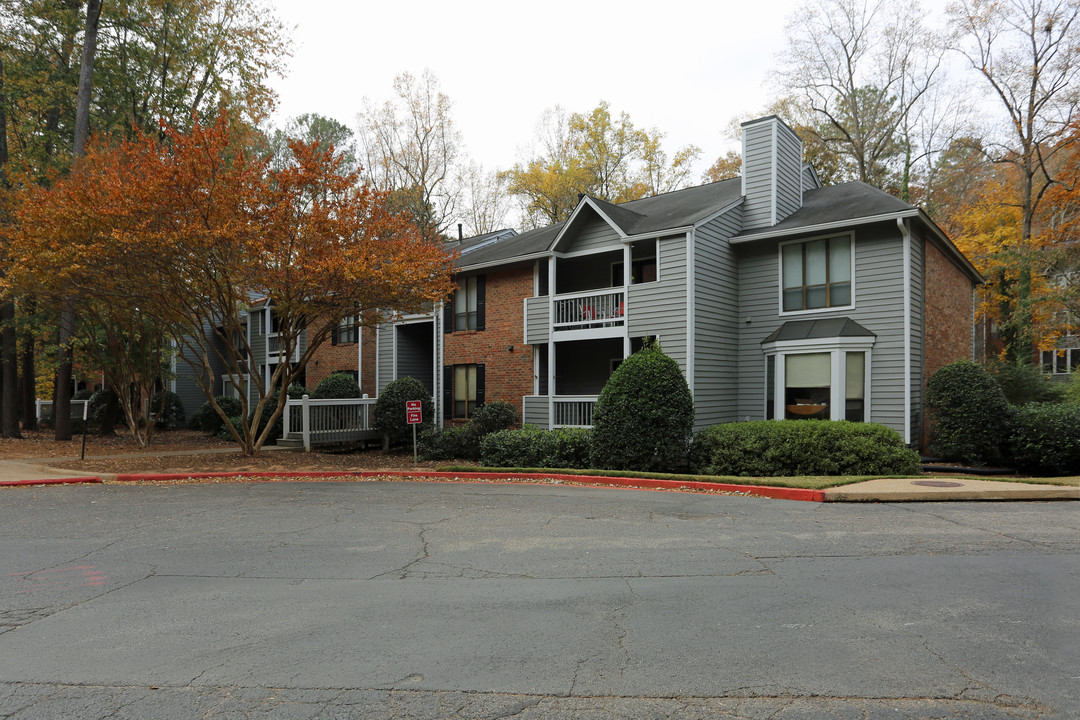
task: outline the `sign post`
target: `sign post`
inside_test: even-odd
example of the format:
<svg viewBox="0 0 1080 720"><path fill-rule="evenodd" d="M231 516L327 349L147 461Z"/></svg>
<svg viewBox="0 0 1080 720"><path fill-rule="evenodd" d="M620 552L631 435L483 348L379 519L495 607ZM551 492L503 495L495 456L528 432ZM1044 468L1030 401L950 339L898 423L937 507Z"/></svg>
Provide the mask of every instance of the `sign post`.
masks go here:
<svg viewBox="0 0 1080 720"><path fill-rule="evenodd" d="M412 426L414 458L414 465L417 461L417 439L416 428L418 424L422 423L422 402L419 400L406 401L406 411L407 423Z"/></svg>

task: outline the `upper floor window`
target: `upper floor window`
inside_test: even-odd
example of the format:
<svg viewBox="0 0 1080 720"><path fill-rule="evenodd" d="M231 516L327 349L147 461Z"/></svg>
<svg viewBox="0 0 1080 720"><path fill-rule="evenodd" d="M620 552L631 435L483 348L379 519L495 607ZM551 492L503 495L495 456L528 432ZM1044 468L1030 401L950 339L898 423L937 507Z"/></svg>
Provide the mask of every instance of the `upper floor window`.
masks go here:
<svg viewBox="0 0 1080 720"><path fill-rule="evenodd" d="M1080 346L1071 348L1062 348L1041 352L1042 371L1049 374L1057 374L1080 373Z"/></svg>
<svg viewBox="0 0 1080 720"><path fill-rule="evenodd" d="M852 302L852 239L850 234L801 242L781 244L782 308L784 312L850 306Z"/></svg>
<svg viewBox="0 0 1080 720"><path fill-rule="evenodd" d="M332 337L332 345L353 344L359 342L359 327L356 317L347 317L342 320L334 330Z"/></svg>
<svg viewBox="0 0 1080 720"><path fill-rule="evenodd" d="M485 277L481 275L462 278L452 300L451 306L448 310L448 331L452 331L483 330L485 326L484 314L485 306Z"/></svg>

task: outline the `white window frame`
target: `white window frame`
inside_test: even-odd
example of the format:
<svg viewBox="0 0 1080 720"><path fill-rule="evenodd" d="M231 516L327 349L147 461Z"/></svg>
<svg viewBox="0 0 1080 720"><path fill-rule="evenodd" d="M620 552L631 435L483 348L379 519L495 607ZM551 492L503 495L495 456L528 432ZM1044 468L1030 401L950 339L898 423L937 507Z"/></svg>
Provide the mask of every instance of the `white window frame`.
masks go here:
<svg viewBox="0 0 1080 720"><path fill-rule="evenodd" d="M777 271L778 293L777 298L780 317L787 317L855 310L856 304L856 290L855 257L856 244L853 230L847 232L831 233L805 238L780 242L777 247ZM850 291L851 303L846 305L787 311L784 310L784 303L783 248L788 245L809 243L817 240L842 237L848 236L850 247Z"/></svg>
<svg viewBox="0 0 1080 720"><path fill-rule="evenodd" d="M864 352L864 422L871 422L872 395L871 390L872 350L875 338L862 336L850 338L827 338L819 340L774 342L764 346L762 390L764 399L768 397L768 357L775 357L773 397L773 418L783 420L786 416L784 400L786 393L786 355L830 353L830 420L846 420L846 352Z"/></svg>

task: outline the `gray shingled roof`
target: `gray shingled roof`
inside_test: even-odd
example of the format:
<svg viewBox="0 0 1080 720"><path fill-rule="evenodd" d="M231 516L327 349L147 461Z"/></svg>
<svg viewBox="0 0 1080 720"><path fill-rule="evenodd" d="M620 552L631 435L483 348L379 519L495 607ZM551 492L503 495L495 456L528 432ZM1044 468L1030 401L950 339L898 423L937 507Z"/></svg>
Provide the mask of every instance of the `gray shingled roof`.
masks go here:
<svg viewBox="0 0 1080 720"><path fill-rule="evenodd" d="M847 317L811 320L791 321L785 323L763 340L762 344L780 341L805 340L844 337L877 337L874 333Z"/></svg>
<svg viewBox="0 0 1080 720"><path fill-rule="evenodd" d="M802 229L824 224L854 220L916 210L913 206L887 193L862 182L856 181L804 191L802 207L774 226L745 230L735 235L731 242L748 242L758 235L773 235L786 232L795 233Z"/></svg>
<svg viewBox="0 0 1080 720"><path fill-rule="evenodd" d="M741 182L737 178L671 192L616 205L596 198L589 198L624 234L633 235L689 226L713 214L738 200L741 192ZM565 222L517 235L467 253L457 260L459 269L515 262L547 253ZM467 247L471 240L465 240Z"/></svg>

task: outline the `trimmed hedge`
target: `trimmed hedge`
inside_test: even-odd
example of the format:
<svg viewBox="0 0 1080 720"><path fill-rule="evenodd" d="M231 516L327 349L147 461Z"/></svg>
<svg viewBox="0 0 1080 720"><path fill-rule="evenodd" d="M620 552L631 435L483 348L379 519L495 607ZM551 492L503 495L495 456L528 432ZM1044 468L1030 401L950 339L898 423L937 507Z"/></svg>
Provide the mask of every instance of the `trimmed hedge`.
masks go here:
<svg viewBox="0 0 1080 720"><path fill-rule="evenodd" d="M1033 403L1014 408L1012 433L1008 445L1013 465L1019 470L1039 475L1071 475L1080 474L1080 406L1065 404Z"/></svg>
<svg viewBox="0 0 1080 720"><path fill-rule="evenodd" d="M420 432L417 439L417 452L419 459L427 461L450 460L463 457L463 435L465 430L464 426L443 427L431 427Z"/></svg>
<svg viewBox="0 0 1080 720"><path fill-rule="evenodd" d="M944 366L928 380L925 400L930 438L928 452L938 457L975 464L988 464L1001 462L1003 458L1002 448L1007 441L1010 413L1010 408L1001 389L983 368L969 361L961 360Z"/></svg>
<svg viewBox="0 0 1080 720"><path fill-rule="evenodd" d="M481 441L480 461L483 465L493 467L589 468L592 432L583 428L561 428L546 430L528 424L523 428L496 432L485 436Z"/></svg>
<svg viewBox="0 0 1080 720"><path fill-rule="evenodd" d="M654 471L677 471L685 466L693 432L694 404L687 382L676 361L665 354L657 343L647 343L641 350L625 359L611 375L598 398L593 415L592 466L600 469Z"/></svg>
<svg viewBox="0 0 1080 720"><path fill-rule="evenodd" d="M918 473L920 460L917 453L904 445L899 433L880 424L817 420L772 420L715 425L704 429L696 436L691 453L692 468L695 473L707 475L764 477L858 475L912 475Z"/></svg>
<svg viewBox="0 0 1080 720"><path fill-rule="evenodd" d="M519 419L516 409L512 404L504 401L492 401L477 408L472 417L465 426L459 437L459 457L471 460L479 460L481 453L481 443L483 438L492 433L509 429L514 429L520 426Z"/></svg>
<svg viewBox="0 0 1080 720"><path fill-rule="evenodd" d="M316 387L314 392L309 396L313 399L349 399L361 397L361 388L351 374L346 372L335 372L323 379Z"/></svg>
<svg viewBox="0 0 1080 720"><path fill-rule="evenodd" d="M408 377L403 377L389 383L379 395L374 405L374 426L378 432L388 435L391 444L400 444L407 441L411 442L412 428L407 422L406 411L406 401L420 400L421 404L423 423L416 429L419 433L433 426L434 414L434 405L430 393L419 379Z"/></svg>

